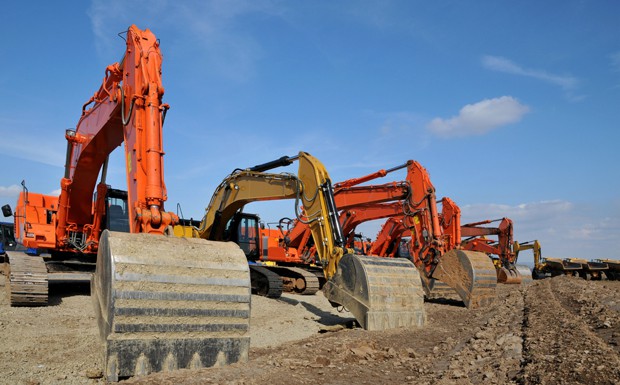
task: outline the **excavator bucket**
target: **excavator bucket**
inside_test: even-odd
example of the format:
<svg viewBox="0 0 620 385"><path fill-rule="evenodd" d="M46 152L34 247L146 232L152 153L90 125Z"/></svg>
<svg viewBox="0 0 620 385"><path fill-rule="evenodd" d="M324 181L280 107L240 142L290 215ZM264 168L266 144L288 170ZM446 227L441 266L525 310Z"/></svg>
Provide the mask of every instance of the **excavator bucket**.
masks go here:
<svg viewBox="0 0 620 385"><path fill-rule="evenodd" d="M109 232L105 230L101 235L96 270L91 289L102 340L105 347L104 374L108 381L117 381L121 378L177 369L209 367L247 361L249 348L250 280L248 264L244 254L234 243L213 242L200 239L170 237L158 235Z"/></svg>
<svg viewBox="0 0 620 385"><path fill-rule="evenodd" d="M459 250L454 249L445 253L441 258L432 275L432 277L445 283L454 288L465 304L467 308L473 309L488 306L494 302L496 295L497 276L495 266L489 257L485 254L480 252Z"/></svg>
<svg viewBox="0 0 620 385"><path fill-rule="evenodd" d="M352 254L345 254L340 261L336 274L326 282L323 290L327 298L334 304L342 305L352 313L363 328L367 330L382 330L401 327L414 327L423 326L426 321L426 314L423 306L424 300L419 273L413 264L409 260L361 256Z"/></svg>
<svg viewBox="0 0 620 385"><path fill-rule="evenodd" d="M529 284L533 282L532 273L532 271L528 266L524 265L515 265L516 271L520 274L521 278L521 284L525 285Z"/></svg>
<svg viewBox="0 0 620 385"><path fill-rule="evenodd" d="M498 267L497 270L497 282L504 284L521 284L522 280L521 273L520 275L519 271L515 268Z"/></svg>
<svg viewBox="0 0 620 385"><path fill-rule="evenodd" d="M445 283L432 278L427 278L424 274L420 274L422 286L424 291L425 297L427 300L438 299L452 299L456 296L458 296L455 290L451 287Z"/></svg>
<svg viewBox="0 0 620 385"><path fill-rule="evenodd" d="M510 268L504 267L499 267L497 270L497 277L498 283L509 284L528 284L532 282L532 273L529 267L525 265L514 265Z"/></svg>

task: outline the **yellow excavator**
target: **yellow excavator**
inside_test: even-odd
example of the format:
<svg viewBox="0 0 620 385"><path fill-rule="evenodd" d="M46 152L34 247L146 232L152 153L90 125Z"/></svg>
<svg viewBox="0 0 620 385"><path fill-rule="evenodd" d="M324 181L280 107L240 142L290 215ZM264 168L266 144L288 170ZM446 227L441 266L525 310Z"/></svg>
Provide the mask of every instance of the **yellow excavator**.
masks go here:
<svg viewBox="0 0 620 385"><path fill-rule="evenodd" d="M206 213L199 226L192 229L193 237L217 241L231 240L235 229L227 224L246 204L257 201L294 199L297 219L308 224L312 233L326 281L322 291L333 306L345 306L365 330L383 330L389 328L423 326L426 321L420 275L414 264L405 259L388 259L356 255L353 250L345 248L330 178L323 164L308 153L301 152L292 158L286 156L270 162L245 169L237 169L219 185L206 209ZM295 161L299 163L298 175L264 172L277 167L289 165ZM176 234L188 231L175 230Z"/></svg>

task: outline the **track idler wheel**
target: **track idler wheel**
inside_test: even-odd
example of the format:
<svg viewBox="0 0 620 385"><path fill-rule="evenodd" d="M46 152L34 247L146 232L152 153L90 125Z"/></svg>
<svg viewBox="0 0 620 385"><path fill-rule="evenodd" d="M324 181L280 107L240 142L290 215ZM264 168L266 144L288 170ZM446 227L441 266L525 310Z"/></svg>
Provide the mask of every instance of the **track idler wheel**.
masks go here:
<svg viewBox="0 0 620 385"><path fill-rule="evenodd" d="M104 230L100 238L96 271L90 286L100 332L105 349L103 373L108 381L117 381L121 378L177 369L209 367L247 361L249 348L250 280L248 264L244 254L236 244L159 235L119 233Z"/></svg>
<svg viewBox="0 0 620 385"><path fill-rule="evenodd" d="M421 285L419 273L415 267L409 260L397 258L368 257L351 254L346 254L341 259L338 265L336 274L326 282L323 288L326 297L333 304L343 306L353 314L361 326L367 330L382 330L401 327L408 328L422 326L426 323L426 314L424 308L424 295Z"/></svg>
<svg viewBox="0 0 620 385"><path fill-rule="evenodd" d="M496 293L497 276L495 267L491 259L485 254L480 252L459 250L450 250L441 257L439 262L432 274L432 278L438 279L455 289L467 308L474 309L489 306L495 301Z"/></svg>

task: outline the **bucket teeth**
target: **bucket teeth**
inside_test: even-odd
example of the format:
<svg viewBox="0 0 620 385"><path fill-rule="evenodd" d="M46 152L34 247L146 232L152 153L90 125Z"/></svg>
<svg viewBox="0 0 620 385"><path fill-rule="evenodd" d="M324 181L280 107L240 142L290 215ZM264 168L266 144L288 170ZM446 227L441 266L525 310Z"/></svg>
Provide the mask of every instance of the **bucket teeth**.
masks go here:
<svg viewBox="0 0 620 385"><path fill-rule="evenodd" d="M509 284L521 284L522 280L522 277L519 271L514 267L510 268L502 267L498 267L497 270L497 279L498 283Z"/></svg>
<svg viewBox="0 0 620 385"><path fill-rule="evenodd" d="M418 271L412 263L405 259L397 259L373 257L364 257L357 255L347 254L339 261L337 274L327 281L323 289L326 296L331 302L345 307L352 313L363 328L369 330L381 330L402 327L412 327L423 326L427 320L423 304L423 292Z"/></svg>
<svg viewBox="0 0 620 385"><path fill-rule="evenodd" d="M116 381L121 378L183 368L207 367L247 361L249 347L250 279L247 261L242 251L235 244L206 241L201 239L180 238L141 234L114 233L105 231L100 240L97 268L92 284L92 291L102 339L105 344L105 374L108 381Z"/></svg>

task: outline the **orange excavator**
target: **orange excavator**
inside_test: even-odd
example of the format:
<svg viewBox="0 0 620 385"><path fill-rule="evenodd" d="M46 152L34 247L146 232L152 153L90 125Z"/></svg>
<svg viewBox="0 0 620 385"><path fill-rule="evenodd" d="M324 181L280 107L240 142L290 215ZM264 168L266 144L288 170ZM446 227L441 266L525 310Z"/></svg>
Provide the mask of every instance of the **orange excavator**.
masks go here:
<svg viewBox="0 0 620 385"><path fill-rule="evenodd" d="M461 235L465 238L461 241L461 245L464 249L481 251L493 256L493 261L497 270L497 276L498 282L508 284L518 284L531 282L532 278L532 274L530 270L526 265L517 265L517 256L513 249L513 221L505 217L500 219L480 221L480 222L466 224L461 226ZM484 226L495 222L499 222L498 227ZM487 238L493 236L497 237L497 241Z"/></svg>
<svg viewBox="0 0 620 385"><path fill-rule="evenodd" d="M405 228L411 232L411 241L409 245L409 254L415 264L421 272L421 276L425 286L432 287L434 280L440 281L454 289L468 308L474 308L486 306L494 301L496 280L493 265L486 255L479 252L462 250L457 248L459 240L450 233L445 231L440 224L440 217L436 204L435 189L425 168L415 161L406 162L408 193L404 200L402 222ZM350 189L360 189L365 186L350 187ZM348 201L353 202L353 198Z"/></svg>
<svg viewBox="0 0 620 385"><path fill-rule="evenodd" d="M531 269L524 265L517 265L517 256L513 249L513 221L506 217L494 220L487 220L466 224L460 224L460 209L455 202L445 196L441 201L442 205L442 225L446 232L453 234L454 238L458 240L462 249L483 252L491 257L496 268L498 283L511 284L529 283L532 279ZM500 222L497 227L485 226L496 222ZM489 236L497 237L497 240L490 239Z"/></svg>
<svg viewBox="0 0 620 385"><path fill-rule="evenodd" d="M450 240L450 243L461 249L485 253L491 258L496 268L498 283L516 284L531 282L532 278L531 270L526 265L518 265L516 254L513 250L513 224L511 220L505 217L500 220L487 220L469 224L461 225L460 220L460 208L449 197L443 197L441 201L442 210L439 216L442 230ZM384 224L371 248L371 252L384 256L393 256L399 252L399 243L402 239L411 235L404 225L402 218L392 218ZM500 225L496 227L482 226L499 221ZM487 238L490 236L497 236L497 241Z"/></svg>
<svg viewBox="0 0 620 385"><path fill-rule="evenodd" d="M403 214L403 200L390 203L370 203L362 206L349 208L340 212L340 221L345 239L346 244L352 248L356 242L362 242L358 239L360 234L355 233L356 227L365 222L375 220L398 216ZM373 255L363 245L359 245L366 255Z"/></svg>
<svg viewBox="0 0 620 385"><path fill-rule="evenodd" d="M368 252L371 255L375 255L385 257L410 257L408 250L406 250L406 255L399 254L402 238L410 236L410 232L408 232L404 225L402 216L394 216L387 219L379 231Z"/></svg>
<svg viewBox="0 0 620 385"><path fill-rule="evenodd" d="M369 250L369 255L376 255L386 257L400 257L411 258L409 247L408 245L409 241L402 238L411 238L411 232L405 225L403 215L397 215L388 218L379 231ZM442 210L439 214L440 225L448 244L457 247L459 246L460 232L460 209L448 196L441 199L442 205Z"/></svg>
<svg viewBox="0 0 620 385"><path fill-rule="evenodd" d="M168 236L179 217L163 209L167 196L164 180L162 131L168 105L164 104L159 41L152 32L132 25L126 33L126 49L122 60L107 67L102 85L83 107L76 129L66 130L67 148L65 171L59 197L30 192L25 186L19 197L14 218L17 239L29 250L29 254L7 251L11 306L44 306L48 300L48 282L82 280L91 280L91 291L105 352L103 373L110 382L121 378L180 368L199 368L247 360L249 347L250 279L246 259L239 247L234 244ZM112 189L106 184L107 160L110 153L124 142L127 178L127 191Z"/></svg>

